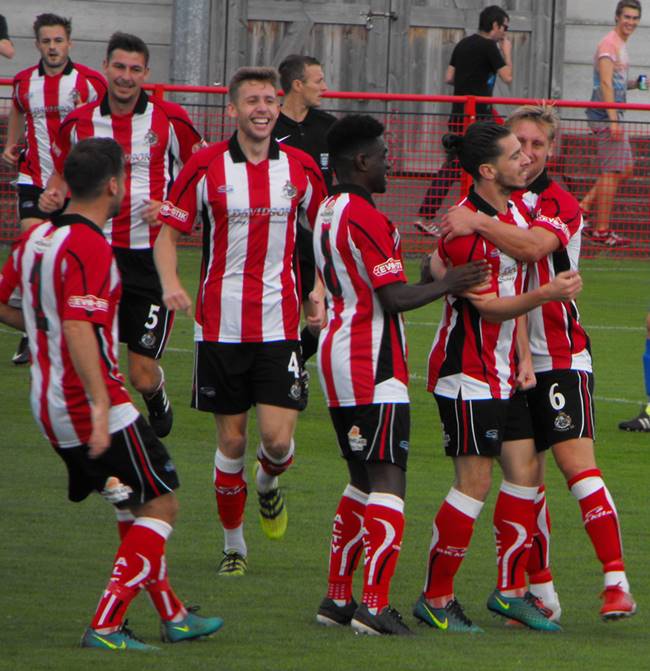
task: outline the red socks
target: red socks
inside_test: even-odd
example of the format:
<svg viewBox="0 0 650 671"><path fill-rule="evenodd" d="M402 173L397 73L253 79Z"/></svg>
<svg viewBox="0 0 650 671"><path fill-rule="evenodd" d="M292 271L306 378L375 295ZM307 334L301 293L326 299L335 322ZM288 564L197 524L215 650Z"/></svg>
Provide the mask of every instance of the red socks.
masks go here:
<svg viewBox="0 0 650 671"><path fill-rule="evenodd" d="M434 520L432 541L430 547L424 594L426 599L434 599L454 594L453 580L463 560L470 543L473 532L473 525L483 506L483 502L474 499L452 488L443 502Z"/></svg>
<svg viewBox="0 0 650 671"><path fill-rule="evenodd" d="M368 497L364 520L365 535L363 540L365 549L364 582L362 602L370 608L375 608L379 613L389 602L389 589L401 548L404 526L404 503L402 499L392 494L372 492Z"/></svg>
<svg viewBox="0 0 650 671"><path fill-rule="evenodd" d="M171 526L162 520L142 517L135 521L124 538L116 554L111 577L99 603L91 624L92 629L101 629L115 630L122 624L126 610L141 588L151 580L156 580L161 573L161 565L164 561L164 549L166 540L171 532Z"/></svg>
<svg viewBox="0 0 650 671"><path fill-rule="evenodd" d="M352 585L353 575L363 551L364 519L368 494L357 489L351 485L347 485L340 500L333 522L330 553L327 598L349 602L352 598Z"/></svg>
<svg viewBox="0 0 650 671"><path fill-rule="evenodd" d="M532 540L535 517L535 499L538 491L538 487L525 487L503 481L496 502L493 519L497 556L497 589L502 592L526 590L526 571Z"/></svg>
<svg viewBox="0 0 650 671"><path fill-rule="evenodd" d="M530 585L547 583L553 580L550 568L550 545L551 521L545 494L545 485L540 485L535 501L535 523L531 548L526 569Z"/></svg>

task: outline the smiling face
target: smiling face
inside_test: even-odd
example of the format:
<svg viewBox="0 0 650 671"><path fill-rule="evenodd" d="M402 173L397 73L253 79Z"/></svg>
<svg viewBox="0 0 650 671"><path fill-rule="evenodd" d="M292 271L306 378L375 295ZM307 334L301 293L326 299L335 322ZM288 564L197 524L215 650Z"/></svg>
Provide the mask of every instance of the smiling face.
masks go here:
<svg viewBox="0 0 650 671"><path fill-rule="evenodd" d="M510 193L515 190L524 188L528 182L529 169L532 161L522 150L520 143L515 134L511 133L497 142L502 152L493 163L485 164L480 168L487 167L494 181L500 188L503 193Z"/></svg>
<svg viewBox="0 0 650 671"><path fill-rule="evenodd" d="M109 96L110 100L117 103L121 106L127 106L136 103L149 72L145 62L145 54L116 49L110 53L109 60L104 62L104 73L107 79Z"/></svg>
<svg viewBox="0 0 650 671"><path fill-rule="evenodd" d="M239 86L235 96L228 105L228 115L232 118L236 118L239 132L255 142L263 141L269 138L279 114L279 104L275 88L270 82L250 79L242 82Z"/></svg>
<svg viewBox="0 0 650 671"><path fill-rule="evenodd" d="M641 17L638 9L624 6L619 14L615 17L615 29L616 31L622 39L627 40L638 27Z"/></svg>
<svg viewBox="0 0 650 671"><path fill-rule="evenodd" d="M71 41L66 32L65 27L58 25L41 27L38 32L38 37L35 44L41 55L43 64L48 74L54 74L63 69L67 63L69 58L69 51L71 47Z"/></svg>
<svg viewBox="0 0 650 671"><path fill-rule="evenodd" d="M522 119L511 124L510 128L520 143L522 150L530 160L530 164L527 169L528 173L528 183L534 181L546 167L546 163L552 152L553 146L553 142L549 137L549 130L543 122L537 123L529 119Z"/></svg>

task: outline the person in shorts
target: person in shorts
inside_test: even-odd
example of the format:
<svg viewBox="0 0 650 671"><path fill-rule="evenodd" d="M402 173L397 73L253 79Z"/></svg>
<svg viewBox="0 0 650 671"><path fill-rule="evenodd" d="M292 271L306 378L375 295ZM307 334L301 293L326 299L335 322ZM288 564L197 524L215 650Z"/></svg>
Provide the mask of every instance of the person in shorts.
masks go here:
<svg viewBox="0 0 650 671"><path fill-rule="evenodd" d="M314 230L314 251L318 272L326 288L327 322L319 341L318 359L321 382L341 451L351 478L341 497L333 522L327 593L318 610L317 621L326 625L350 625L359 633L375 635L407 635L411 633L398 611L389 605L390 584L399 556L403 535L407 461L410 447L410 414L405 332L401 312L430 303L449 291L460 292L482 281L485 271L479 263L450 271L441 282L406 285L399 233L392 223L374 205L372 193L385 193L388 164L383 125L369 115L350 115L333 124L327 136L328 148L339 183L321 205ZM365 551L362 600L358 605L352 595L353 574Z"/></svg>
<svg viewBox="0 0 650 671"><path fill-rule="evenodd" d="M72 195L64 213L28 230L17 243L0 274L0 322L27 329L31 352L31 405L36 422L68 468L68 499L78 502L97 491L122 514L120 528L121 542L114 559L113 569L90 624L81 638L81 646L109 650L152 651L158 649L139 640L125 626L125 614L131 602L143 589L147 591L160 617L163 640L174 642L208 636L223 626L222 618L203 618L185 608L168 583L165 547L179 508L174 492L180 483L169 453L132 403L118 369L117 344L113 338L121 289L120 278L113 256L102 230L106 220L118 210L125 190L124 154L113 139L92 139L80 142L67 158L63 171ZM22 312L6 304L15 287L21 288ZM71 554L67 566L75 564Z"/></svg>
<svg viewBox="0 0 650 671"><path fill-rule="evenodd" d="M153 253L162 285L164 305L170 310L188 310L192 303L177 275L177 244L182 234L189 234L198 218L203 222L203 255L195 315L195 353L192 407L214 414L217 432L217 447L214 464L214 484L219 516L224 533L224 553L218 569L221 576L240 576L246 572L248 551L244 535L244 511L248 488L244 474L248 412L255 405L260 438L255 477L262 529L268 538L278 540L286 533L288 514L277 478L289 468L294 456L294 433L299 410L305 406L299 334L300 300L294 266L297 222L312 223L325 190L322 174L308 154L272 140L271 133L279 112L276 71L270 68L240 68L229 84L228 115L237 122L237 130L228 141L217 143L195 154L179 175L158 217L162 225Z"/></svg>

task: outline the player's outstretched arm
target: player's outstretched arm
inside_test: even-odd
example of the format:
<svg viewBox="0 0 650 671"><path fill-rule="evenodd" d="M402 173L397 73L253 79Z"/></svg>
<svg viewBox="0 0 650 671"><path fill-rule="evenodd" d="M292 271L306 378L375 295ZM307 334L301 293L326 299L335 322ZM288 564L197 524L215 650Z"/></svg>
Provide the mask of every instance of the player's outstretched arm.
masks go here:
<svg viewBox="0 0 650 671"><path fill-rule="evenodd" d="M445 273L444 277L433 282L413 284L408 284L396 282L377 289L377 295L384 309L391 313L402 312L414 309L430 303L448 293L461 293L482 284L489 275L489 269L487 263L483 260L450 269Z"/></svg>
<svg viewBox="0 0 650 671"><path fill-rule="evenodd" d="M580 274L576 271L562 271L552 281L533 290L516 296L499 297L494 293L479 295L471 293L465 295L470 300L486 321L497 323L516 318L545 303L555 301L571 301L582 291L582 280Z"/></svg>
<svg viewBox="0 0 650 671"><path fill-rule="evenodd" d="M529 263L536 262L559 248L561 242L553 233L540 227L534 227L526 229L499 221L482 212L473 212L469 208L453 206L441 218L441 233L448 241L460 236L478 233L491 242L497 247L513 258Z"/></svg>
<svg viewBox="0 0 650 671"><path fill-rule="evenodd" d="M63 332L73 365L81 381L87 396L90 400L91 409L92 431L88 441L90 457L95 458L101 455L110 445L110 436L108 428L108 418L110 407L110 401L107 388L102 374L97 338L94 325L90 322L77 320L63 320Z"/></svg>
<svg viewBox="0 0 650 671"><path fill-rule="evenodd" d="M190 314L192 302L189 296L183 287L177 273L177 244L181 232L164 223L154 245L154 260L163 291L163 300L167 309L184 311Z"/></svg>

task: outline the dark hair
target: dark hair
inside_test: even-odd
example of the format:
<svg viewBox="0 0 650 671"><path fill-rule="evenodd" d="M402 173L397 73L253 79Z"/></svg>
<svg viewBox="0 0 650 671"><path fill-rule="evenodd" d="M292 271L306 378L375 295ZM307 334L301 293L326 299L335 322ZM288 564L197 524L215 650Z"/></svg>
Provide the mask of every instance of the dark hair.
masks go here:
<svg viewBox="0 0 650 671"><path fill-rule="evenodd" d="M69 187L73 197L82 200L88 200L100 195L103 188L107 181L113 177L118 177L124 170L124 157L123 152L119 144L111 138L90 138L85 139L74 145L65 161L63 171L65 180Z"/></svg>
<svg viewBox="0 0 650 671"><path fill-rule="evenodd" d="M638 0L619 0L616 7L615 16L618 17L622 14L624 9L627 8L638 10L640 17L642 12L641 2Z"/></svg>
<svg viewBox="0 0 650 671"><path fill-rule="evenodd" d="M241 84L247 81L254 81L269 82L276 90L278 83L278 73L274 68L268 67L241 67L233 75L229 83L229 97L231 102L235 101Z"/></svg>
<svg viewBox="0 0 650 671"><path fill-rule="evenodd" d="M329 155L335 171L346 163L350 164L356 153L367 148L385 132L383 124L370 115L350 114L337 121L330 127L326 137Z"/></svg>
<svg viewBox="0 0 650 671"><path fill-rule="evenodd" d="M114 51L118 49L128 52L140 53L144 56L145 66L148 66L149 58L149 49L143 40L138 36L118 31L111 35L107 46L106 57L106 62L110 61L111 56Z"/></svg>
<svg viewBox="0 0 650 671"><path fill-rule="evenodd" d="M505 10L496 5L491 5L482 10L479 16L479 31L488 33L492 30L493 24L496 20L498 26L503 26L503 25L507 19L509 22L509 16Z"/></svg>
<svg viewBox="0 0 650 671"><path fill-rule="evenodd" d="M320 62L314 57L305 55L293 54L286 57L280 64L278 68L281 86L285 94L290 92L294 80L304 81L305 77L305 69L309 66L321 66Z"/></svg>
<svg viewBox="0 0 650 671"><path fill-rule="evenodd" d="M445 134L442 139L442 143L450 159L457 157L463 169L475 179L480 179L479 166L486 163L492 163L501 155L502 151L498 144L499 140L510 135L511 131L505 127L494 122L475 122L468 127L464 135L450 134Z"/></svg>
<svg viewBox="0 0 650 671"><path fill-rule="evenodd" d="M39 31L42 27L61 26L63 27L69 40L72 26L72 20L60 16L52 13L44 13L37 16L32 27L37 41L39 37Z"/></svg>

